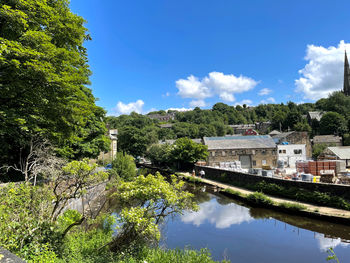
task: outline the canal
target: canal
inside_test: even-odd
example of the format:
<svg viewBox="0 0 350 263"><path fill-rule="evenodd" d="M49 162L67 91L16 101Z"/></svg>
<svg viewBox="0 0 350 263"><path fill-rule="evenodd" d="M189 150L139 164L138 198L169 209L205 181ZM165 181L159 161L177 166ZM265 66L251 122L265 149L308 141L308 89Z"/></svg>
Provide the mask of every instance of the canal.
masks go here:
<svg viewBox="0 0 350 263"><path fill-rule="evenodd" d="M252 208L203 187L192 188L190 189L195 195L200 207L198 212L188 212L170 219L162 227L162 238L160 245L166 248L182 248L187 247L195 249L208 248L211 252L213 259L218 260L227 259L234 263L277 263L282 262L315 263L326 262L328 248L333 248L341 263L350 262L350 226L330 223L282 213L266 209Z"/></svg>

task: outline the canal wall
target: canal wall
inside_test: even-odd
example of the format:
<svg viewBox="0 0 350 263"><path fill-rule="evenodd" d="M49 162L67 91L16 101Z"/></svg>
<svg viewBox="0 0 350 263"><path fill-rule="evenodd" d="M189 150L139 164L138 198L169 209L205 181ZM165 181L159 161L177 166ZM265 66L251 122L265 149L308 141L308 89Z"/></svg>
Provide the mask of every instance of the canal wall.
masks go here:
<svg viewBox="0 0 350 263"><path fill-rule="evenodd" d="M1 247L0 248L0 262L3 263L25 263L27 262L23 260L18 257L7 250L6 250Z"/></svg>
<svg viewBox="0 0 350 263"><path fill-rule="evenodd" d="M240 184L241 185L253 185L263 181L267 183L275 184L284 187L288 188L293 187L310 191L318 191L318 192L330 194L334 196L338 196L348 200L350 200L350 186L348 185L331 184L323 183L317 183L298 181L288 180L250 174L232 171L212 167L202 166L195 166L195 169L197 176L202 169L205 173L205 178L217 181L234 185Z"/></svg>

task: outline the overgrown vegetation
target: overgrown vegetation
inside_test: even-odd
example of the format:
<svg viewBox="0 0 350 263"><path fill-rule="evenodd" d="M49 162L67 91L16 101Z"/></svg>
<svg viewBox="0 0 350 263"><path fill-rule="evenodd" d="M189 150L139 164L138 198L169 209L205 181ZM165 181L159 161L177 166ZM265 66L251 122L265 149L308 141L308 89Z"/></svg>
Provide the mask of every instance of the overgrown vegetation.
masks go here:
<svg viewBox="0 0 350 263"><path fill-rule="evenodd" d="M247 197L247 200L250 202L260 206L269 206L273 205L273 201L268 197L262 193L260 192L255 192L251 194L250 193Z"/></svg>
<svg viewBox="0 0 350 263"><path fill-rule="evenodd" d="M294 211L300 211L305 210L308 208L305 206L300 204L285 202L281 202L283 203L279 203L278 206L279 206L286 209Z"/></svg>

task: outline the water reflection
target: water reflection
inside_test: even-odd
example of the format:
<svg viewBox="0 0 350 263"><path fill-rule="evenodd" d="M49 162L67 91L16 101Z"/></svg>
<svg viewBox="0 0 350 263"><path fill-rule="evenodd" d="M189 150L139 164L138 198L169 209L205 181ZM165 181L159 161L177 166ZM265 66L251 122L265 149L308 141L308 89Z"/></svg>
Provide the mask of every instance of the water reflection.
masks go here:
<svg viewBox="0 0 350 263"><path fill-rule="evenodd" d="M350 245L349 241L345 240L340 239L342 238L337 238L325 237L324 235L317 233L315 236L315 237L318 241L318 243L319 247L322 252L326 252L329 248L334 248L338 246L344 247L348 247Z"/></svg>
<svg viewBox="0 0 350 263"><path fill-rule="evenodd" d="M209 248L217 261L227 258L236 263L242 262L269 262L300 263L325 262L328 248L333 247L341 262L346 262L350 257L350 226L343 225L286 214L266 209L252 208L216 193L203 192L198 189L190 189L195 195L200 207L198 212L187 212L168 224L164 233L165 240L162 244L170 248L189 246L198 249L205 247Z"/></svg>
<svg viewBox="0 0 350 263"><path fill-rule="evenodd" d="M208 222L216 226L216 228L221 229L227 228L235 224L240 224L244 222L249 222L254 220L249 213L249 209L245 207L238 205L234 203L229 203L225 205L219 204L215 198L210 201L199 204L200 210L196 212L188 212L184 213L181 217L181 221L185 223L191 223L197 227L204 223Z"/></svg>

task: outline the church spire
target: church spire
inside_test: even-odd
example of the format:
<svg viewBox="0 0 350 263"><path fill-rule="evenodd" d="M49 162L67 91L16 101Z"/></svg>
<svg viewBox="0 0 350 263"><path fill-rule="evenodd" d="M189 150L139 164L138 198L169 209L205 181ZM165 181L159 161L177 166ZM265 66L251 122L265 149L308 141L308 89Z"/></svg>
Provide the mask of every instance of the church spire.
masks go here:
<svg viewBox="0 0 350 263"><path fill-rule="evenodd" d="M349 64L346 51L345 49L344 67L344 78L343 91L346 96L350 96L350 71Z"/></svg>

